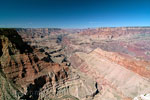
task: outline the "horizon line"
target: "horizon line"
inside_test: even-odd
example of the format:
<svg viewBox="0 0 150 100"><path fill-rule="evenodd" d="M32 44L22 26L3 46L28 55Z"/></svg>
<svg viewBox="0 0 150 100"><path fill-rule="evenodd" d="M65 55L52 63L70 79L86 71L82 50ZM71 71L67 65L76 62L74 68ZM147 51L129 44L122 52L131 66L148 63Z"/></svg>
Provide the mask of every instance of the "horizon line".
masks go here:
<svg viewBox="0 0 150 100"><path fill-rule="evenodd" d="M2 30L2 28L9 29L47 29L45 28L52 29L89 29L102 28L131 28L129 27L133 28L137 28L141 27L146 28L150 28L150 26L103 26L99 27L89 27L83 28L79 28L73 27L75 28L71 28L67 27L69 28L65 28L61 27L63 28L59 27L0 27Z"/></svg>

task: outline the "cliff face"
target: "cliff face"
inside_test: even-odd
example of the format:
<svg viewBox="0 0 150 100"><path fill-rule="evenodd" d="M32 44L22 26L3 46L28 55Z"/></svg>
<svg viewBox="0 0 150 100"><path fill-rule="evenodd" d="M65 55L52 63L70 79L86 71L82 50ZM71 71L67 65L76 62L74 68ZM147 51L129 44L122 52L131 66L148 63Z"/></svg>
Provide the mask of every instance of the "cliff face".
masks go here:
<svg viewBox="0 0 150 100"><path fill-rule="evenodd" d="M130 70L131 70L136 73L144 77L149 78L150 78L150 62L148 61L146 61L134 59L130 56L122 54L121 54L114 52L110 52L104 51L100 49L97 49L93 51L95 52L100 56L101 56L105 57L111 61L123 66Z"/></svg>
<svg viewBox="0 0 150 100"><path fill-rule="evenodd" d="M70 100L114 100L130 100L135 97L139 97L140 94L146 94L145 97L150 92L148 88L150 83L149 84L150 70L150 57L149 53L150 47L149 45L150 41L150 28L142 27L127 27L123 28L109 28L87 29L80 30L72 29L15 29L0 29L0 92L0 96L2 100L18 99L33 100L47 100L51 99Z"/></svg>
<svg viewBox="0 0 150 100"><path fill-rule="evenodd" d="M150 41L150 28L148 27L121 27L119 28L108 28L86 29L81 31L81 32L74 34L69 34L64 37L62 41L63 46L65 47L65 51L71 63L71 65L78 69L89 77L91 77L95 79L98 84L100 91L101 89L101 95L97 98L101 98L103 100L108 100L106 99L115 100L129 100L141 94L148 94L150 91L146 88L149 87L150 69L150 57L149 53L150 47L149 45Z"/></svg>
<svg viewBox="0 0 150 100"><path fill-rule="evenodd" d="M23 99L24 100L44 100L53 99L68 100L89 99L94 98L97 93L99 92L95 81L77 72L76 70L74 71L65 57L63 49L60 44L62 35L54 35L42 37L38 37L36 36L32 39L33 34L28 34L30 36L24 37L27 33L22 33L21 31L26 31L27 30L23 30L19 31L21 32L22 36L18 35L17 31L13 29L0 29L0 82L1 80L0 86L1 90L0 91L0 96L1 100L8 100L12 99L17 100ZM26 40L30 41L30 46L25 42L22 39L22 37ZM34 30L33 32L38 32ZM7 87L9 88L5 88L5 86Z"/></svg>
<svg viewBox="0 0 150 100"><path fill-rule="evenodd" d="M112 52L107 52L100 49L96 49L88 54L81 52L76 52L75 55L70 58L71 61L74 66L74 67L78 68L81 72L85 73L87 76L92 77L97 81L98 85L98 86L102 86L101 92L101 96L98 98L102 97L103 99L110 98L113 100L117 99L116 98L115 95L118 95L119 100L123 100L129 98L133 98L138 95L145 93L147 93L146 94L150 92L147 88L150 87L149 79L149 75L150 75L148 70L144 69L144 67L149 65L149 63L137 61L122 55L117 54ZM110 95L105 95L105 93L109 93L111 90L111 97L108 96ZM109 87L109 91L108 89Z"/></svg>
<svg viewBox="0 0 150 100"><path fill-rule="evenodd" d="M37 90L44 85L48 81L52 83L58 80L58 79L62 79L67 77L67 73L66 73L68 70L67 66L64 65L60 66L59 64L51 62L47 62L43 60L39 59L36 53L40 52L40 51L33 49L28 45L24 42L23 42L21 38L18 34L14 29L0 29L0 39L1 43L0 47L1 51L0 62L1 67L0 65L1 74L3 74L8 82L13 82L13 84L17 85L21 88L18 89L23 91L20 92L27 94L25 98L29 98L30 95L33 96L33 95L27 92L32 91L33 91ZM53 77L48 77L48 73L49 74L51 73ZM1 95L1 98L5 97L5 95ZM33 88L29 88L29 86L31 87ZM33 97L31 97L32 100Z"/></svg>

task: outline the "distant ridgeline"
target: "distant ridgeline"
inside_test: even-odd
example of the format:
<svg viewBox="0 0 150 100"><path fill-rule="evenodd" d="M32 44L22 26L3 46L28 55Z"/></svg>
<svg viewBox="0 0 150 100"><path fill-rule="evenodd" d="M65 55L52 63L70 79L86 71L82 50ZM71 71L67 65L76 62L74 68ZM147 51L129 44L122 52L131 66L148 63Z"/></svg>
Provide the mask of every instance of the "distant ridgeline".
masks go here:
<svg viewBox="0 0 150 100"><path fill-rule="evenodd" d="M49 33L55 31L60 31L62 29L58 28L17 28L15 29L19 32L32 33L32 32L37 33Z"/></svg>

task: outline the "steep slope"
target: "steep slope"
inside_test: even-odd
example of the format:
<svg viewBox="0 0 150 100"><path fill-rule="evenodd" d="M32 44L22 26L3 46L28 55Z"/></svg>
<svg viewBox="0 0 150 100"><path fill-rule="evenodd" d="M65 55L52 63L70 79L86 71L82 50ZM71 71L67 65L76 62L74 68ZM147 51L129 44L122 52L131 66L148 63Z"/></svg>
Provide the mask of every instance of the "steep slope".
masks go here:
<svg viewBox="0 0 150 100"><path fill-rule="evenodd" d="M100 87L102 84L103 89L102 90L103 99L109 95L104 95L104 93L108 93L107 87L108 89L108 86L111 91L115 90L115 92L110 92L113 94L110 94L116 96L114 95L118 94L118 96L121 100L124 98L133 98L141 94L148 94L150 91L148 88L149 87L150 87L149 77L149 73L148 69L146 74L146 72L143 68L145 67L146 63L142 62L136 61L132 59L127 58L122 55L117 54L112 52L107 52L100 49L95 49L95 50L88 54L80 52L75 53L75 55L71 57L71 61L73 65L79 69L84 73L85 73L90 77L92 77L96 79ZM135 68L138 70L133 70L133 68ZM115 100L115 97L112 99ZM146 64L149 65L149 63ZM147 77L147 78L144 77L148 76ZM143 73L145 74L140 74Z"/></svg>
<svg viewBox="0 0 150 100"><path fill-rule="evenodd" d="M1 49L0 65L1 73L3 73L6 77L3 84L6 85L5 83L9 84L9 82L14 82L12 83L18 85L19 89L22 93L27 94L25 98L29 98L30 95L32 96L30 99L33 99L33 94L28 93L30 92L28 91L33 91L33 92L37 90L38 91L40 87L41 87L48 81L52 82L55 81L57 80L55 79L59 79L67 77L67 73L66 73L68 69L67 66L60 66L59 64L50 62L46 62L38 58L33 49L24 42L23 42L21 38L18 34L14 29L0 29L0 33ZM49 77L48 76L49 73L52 73L53 77L55 77L53 80ZM34 99L39 97L38 96L37 94L36 97L34 96ZM5 97L5 95L1 96L4 97ZM8 90L4 90L2 91L6 91ZM4 78L3 76L2 80ZM7 81L5 81L5 80L9 80Z"/></svg>
<svg viewBox="0 0 150 100"><path fill-rule="evenodd" d="M98 91L95 81L80 74L75 70L73 72L73 69L67 61L65 56L63 53L61 46L59 44L58 39L60 42L60 35L51 38L43 37L34 37L35 40L30 42L33 43L33 47L29 46L28 43L24 42L21 37L17 32L15 29L0 29L0 82L1 80L0 87L0 96L1 100L21 100L19 99L28 100L46 100L50 99L63 100L79 100L77 99L83 100L81 99L87 100L91 98L94 98ZM48 45L50 40L51 42L52 45ZM35 42L40 40L40 43ZM46 42L47 39L51 39ZM42 44L44 43L45 45Z"/></svg>

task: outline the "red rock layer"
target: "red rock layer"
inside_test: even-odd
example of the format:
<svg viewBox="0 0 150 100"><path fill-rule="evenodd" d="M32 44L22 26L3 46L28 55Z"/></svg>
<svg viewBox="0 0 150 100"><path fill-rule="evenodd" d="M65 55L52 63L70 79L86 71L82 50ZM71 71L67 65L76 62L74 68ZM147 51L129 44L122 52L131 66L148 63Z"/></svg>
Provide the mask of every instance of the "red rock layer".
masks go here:
<svg viewBox="0 0 150 100"><path fill-rule="evenodd" d="M0 35L1 46L0 50L1 48L0 62L0 68L6 76L9 79L13 81L13 82L26 88L29 84L35 84L35 80L43 76L48 78L49 78L53 78L47 75L53 74L53 75L57 79L52 81L58 81L56 80L62 79L67 77L68 66L62 64L62 65L55 63L51 62L47 62L39 58L36 54L40 53L40 51L33 49L29 46L27 46L31 49L25 48L26 47L25 44L15 30L11 29L3 29L5 30L1 30L0 32L2 32L2 35ZM16 40L21 40L17 42L13 42ZM43 55L41 52L41 55L46 56L43 52ZM29 50L32 49L32 51ZM6 32L7 34L4 33ZM51 80L53 79L49 79Z"/></svg>
<svg viewBox="0 0 150 100"><path fill-rule="evenodd" d="M97 50L93 50L101 56L105 57L113 62L117 63L121 65L130 70L134 71L135 73L139 73L138 74L147 78L150 78L150 63L149 61L145 61L133 59L133 58L127 55L125 55L113 52L107 52L100 49L95 49Z"/></svg>

